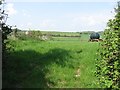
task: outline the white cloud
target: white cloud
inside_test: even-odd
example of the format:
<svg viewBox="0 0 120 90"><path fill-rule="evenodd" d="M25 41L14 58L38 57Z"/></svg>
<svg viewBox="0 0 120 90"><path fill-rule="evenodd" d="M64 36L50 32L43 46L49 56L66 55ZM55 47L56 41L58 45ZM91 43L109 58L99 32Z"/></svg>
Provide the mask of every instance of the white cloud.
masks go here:
<svg viewBox="0 0 120 90"><path fill-rule="evenodd" d="M32 24L33 23L29 22L28 21L27 26L31 26Z"/></svg>
<svg viewBox="0 0 120 90"><path fill-rule="evenodd" d="M107 13L104 11L102 12L96 13L98 12L91 14L82 14L84 13L80 14L72 15L70 16L74 19L72 19L71 28L74 30L81 30L79 29L84 30L97 30L101 29L104 30L109 19L112 19L114 17L114 13L109 13L111 12Z"/></svg>
<svg viewBox="0 0 120 90"><path fill-rule="evenodd" d="M6 12L10 15L15 15L17 12L14 7L14 4L12 3L8 3L10 4L7 4L6 8Z"/></svg>
<svg viewBox="0 0 120 90"><path fill-rule="evenodd" d="M23 13L23 16L27 17L31 17L32 16L26 13Z"/></svg>
<svg viewBox="0 0 120 90"><path fill-rule="evenodd" d="M53 20L41 20L40 24L38 25L40 25L40 29L52 29L64 31L82 31L80 30L85 31L83 30L92 31L100 31L105 29L106 27L106 25L109 19L113 18L114 14L109 12L103 11L99 12L97 12L89 14L90 13L71 13L70 15L70 13L63 16L58 19L55 20L57 21Z"/></svg>
<svg viewBox="0 0 120 90"><path fill-rule="evenodd" d="M20 27L24 27L23 23L22 25L21 23Z"/></svg>
<svg viewBox="0 0 120 90"><path fill-rule="evenodd" d="M29 11L23 10L22 11L23 16L30 18L32 16L27 12Z"/></svg>
<svg viewBox="0 0 120 90"><path fill-rule="evenodd" d="M102 15L98 14L94 14L92 15L87 15L75 17L73 20L74 23L85 23L86 25L93 26L97 24L99 24L106 23L108 20L109 18L110 20L110 16L106 16L101 14Z"/></svg>
<svg viewBox="0 0 120 90"><path fill-rule="evenodd" d="M55 21L53 20L43 20L40 24L40 28L51 29L55 29L56 28Z"/></svg>
<svg viewBox="0 0 120 90"><path fill-rule="evenodd" d="M34 28L33 27L33 23L29 22L25 22L27 23L21 24L18 25L20 29L25 30Z"/></svg>

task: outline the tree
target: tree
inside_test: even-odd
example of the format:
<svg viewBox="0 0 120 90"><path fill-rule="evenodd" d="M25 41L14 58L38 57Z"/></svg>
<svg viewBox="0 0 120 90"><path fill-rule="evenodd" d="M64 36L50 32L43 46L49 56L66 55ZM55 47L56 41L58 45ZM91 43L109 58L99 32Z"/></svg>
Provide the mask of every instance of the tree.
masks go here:
<svg viewBox="0 0 120 90"><path fill-rule="evenodd" d="M108 28L106 30L105 28L104 34L104 38L103 43L100 44L101 48L99 50L100 57L97 62L97 66L96 64L97 69L96 73L99 80L99 85L100 83L101 87L106 88L120 88L120 0L117 5L117 8L115 10L116 14L114 19L110 19L107 24Z"/></svg>
<svg viewBox="0 0 120 90"><path fill-rule="evenodd" d="M5 54L7 50L6 45L7 41L6 43L7 37L7 35L12 32L11 26L5 24L8 17L8 14L5 13L4 6L5 1L4 0L0 0L0 5L4 7L0 8L0 30L1 28L0 32L2 35L1 34L2 38L2 57L3 61L5 58Z"/></svg>

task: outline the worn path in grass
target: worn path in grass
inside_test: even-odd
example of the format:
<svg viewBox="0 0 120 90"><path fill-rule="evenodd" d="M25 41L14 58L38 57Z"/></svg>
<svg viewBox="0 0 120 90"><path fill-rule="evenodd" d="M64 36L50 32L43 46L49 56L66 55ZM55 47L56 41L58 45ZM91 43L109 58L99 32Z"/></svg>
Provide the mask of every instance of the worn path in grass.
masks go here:
<svg viewBox="0 0 120 90"><path fill-rule="evenodd" d="M96 77L94 76L95 66L95 58L97 58L96 52L97 52L98 47L98 43L92 42L69 41L48 41L44 42L38 41L24 41L18 40L11 43L14 45L15 51L10 54L6 63L6 67L3 71L3 87L18 87L31 88L50 87L55 87L62 88L60 87L68 88L72 88L70 87L77 88L75 87L84 88L97 88L98 86L96 83Z"/></svg>

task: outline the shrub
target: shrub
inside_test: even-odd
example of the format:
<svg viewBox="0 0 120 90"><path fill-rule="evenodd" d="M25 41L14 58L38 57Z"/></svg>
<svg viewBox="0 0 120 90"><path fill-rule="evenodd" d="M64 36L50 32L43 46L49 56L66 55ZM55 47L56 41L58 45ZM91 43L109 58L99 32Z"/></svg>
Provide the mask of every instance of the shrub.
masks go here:
<svg viewBox="0 0 120 90"><path fill-rule="evenodd" d="M96 64L97 69L96 74L99 80L99 85L100 83L101 87L106 88L120 88L120 7L118 3L118 6L116 10L116 14L114 19L109 20L109 22L107 24L108 28L106 30L105 28L104 34L104 38L103 43L100 44L101 47L99 51L100 57L97 62L97 66Z"/></svg>
<svg viewBox="0 0 120 90"><path fill-rule="evenodd" d="M28 34L24 34L26 33L21 31L18 33L17 34L17 38L21 40L42 40L42 33L39 31L29 31Z"/></svg>
<svg viewBox="0 0 120 90"><path fill-rule="evenodd" d="M7 40L8 33L9 35L12 31L11 26L6 25L5 22L6 24L6 19L8 15L7 13L6 15L4 8L2 8L4 9L0 8L0 26L2 34L2 54L3 64L7 56L6 54L7 52L10 48L10 45L7 49L6 44L9 43ZM4 1L5 0L1 0L0 3L1 7L3 5Z"/></svg>

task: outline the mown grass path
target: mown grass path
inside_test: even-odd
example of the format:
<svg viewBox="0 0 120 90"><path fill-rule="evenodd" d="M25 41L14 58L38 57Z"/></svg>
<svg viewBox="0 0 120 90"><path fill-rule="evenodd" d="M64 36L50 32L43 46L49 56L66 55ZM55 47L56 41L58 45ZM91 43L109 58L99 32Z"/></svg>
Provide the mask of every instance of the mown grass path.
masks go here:
<svg viewBox="0 0 120 90"><path fill-rule="evenodd" d="M98 88L98 86L96 83L97 79L94 75L95 67L95 60L97 57L96 53L98 48L98 43L94 42L90 42L70 41L47 41L43 42L39 41L26 41L16 40L18 41L13 41L12 44L14 45L15 51L11 52L5 65L6 68L3 71L3 88L6 87L10 87L35 88L46 87L51 88L49 87L68 88Z"/></svg>

